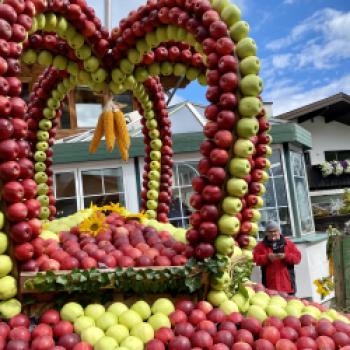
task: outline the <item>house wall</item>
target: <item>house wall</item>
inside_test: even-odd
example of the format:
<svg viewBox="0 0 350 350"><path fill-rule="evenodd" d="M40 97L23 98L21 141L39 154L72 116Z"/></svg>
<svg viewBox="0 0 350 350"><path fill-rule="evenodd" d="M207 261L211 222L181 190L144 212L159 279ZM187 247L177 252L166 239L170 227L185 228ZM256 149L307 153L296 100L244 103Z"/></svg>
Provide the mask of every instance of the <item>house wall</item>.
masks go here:
<svg viewBox="0 0 350 350"><path fill-rule="evenodd" d="M305 121L307 122L299 124L304 128L310 132L312 136L312 149L310 150L311 160L312 165L316 165L321 163L325 161L324 152L327 151L350 150L350 143L349 139L350 131L350 126L341 123L335 122L325 123L323 117L316 117L312 120Z"/></svg>
<svg viewBox="0 0 350 350"><path fill-rule="evenodd" d="M327 240L311 244L305 243L296 244L301 253L302 257L301 263L295 267L297 291L296 296L300 298L309 298L316 302L321 302L320 296L316 291L316 287L312 282L317 279L328 276L328 263L326 255L326 248ZM256 282L261 282L261 275L260 268L256 267L253 271L252 280ZM322 300L323 303L333 297L333 295L329 295L326 299Z"/></svg>

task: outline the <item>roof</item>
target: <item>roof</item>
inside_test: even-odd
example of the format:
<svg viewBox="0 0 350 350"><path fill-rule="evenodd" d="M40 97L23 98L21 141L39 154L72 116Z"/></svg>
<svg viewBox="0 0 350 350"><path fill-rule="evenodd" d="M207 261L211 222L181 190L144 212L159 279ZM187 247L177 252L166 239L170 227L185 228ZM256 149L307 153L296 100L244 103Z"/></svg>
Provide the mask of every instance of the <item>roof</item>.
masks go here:
<svg viewBox="0 0 350 350"><path fill-rule="evenodd" d="M336 121L350 126L350 96L342 92L326 98L304 106L294 110L282 114L276 117L276 118L288 121L294 121L300 123L318 116L321 116L325 118L325 122L328 123L332 121Z"/></svg>

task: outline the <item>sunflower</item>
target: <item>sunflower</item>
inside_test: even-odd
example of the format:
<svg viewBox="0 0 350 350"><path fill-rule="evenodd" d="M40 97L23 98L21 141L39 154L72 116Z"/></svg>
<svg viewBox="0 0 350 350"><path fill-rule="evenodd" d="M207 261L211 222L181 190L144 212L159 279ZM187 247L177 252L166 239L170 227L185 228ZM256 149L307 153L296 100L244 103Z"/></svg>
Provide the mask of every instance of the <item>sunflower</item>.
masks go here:
<svg viewBox="0 0 350 350"><path fill-rule="evenodd" d="M127 214L127 210L118 203L111 203L108 205L106 205L100 208L102 211L106 211L115 212L121 215L122 216L126 216Z"/></svg>
<svg viewBox="0 0 350 350"><path fill-rule="evenodd" d="M108 225L105 221L105 216L103 213L99 212L94 212L91 216L87 218L80 223L79 228L80 232L83 232L88 233L92 236L96 236L100 231L108 228Z"/></svg>
<svg viewBox="0 0 350 350"><path fill-rule="evenodd" d="M139 220L141 223L144 219L145 220L149 219L146 213L144 212L146 211L142 211L139 213L128 213L126 216L127 219L134 220L132 219L137 220Z"/></svg>

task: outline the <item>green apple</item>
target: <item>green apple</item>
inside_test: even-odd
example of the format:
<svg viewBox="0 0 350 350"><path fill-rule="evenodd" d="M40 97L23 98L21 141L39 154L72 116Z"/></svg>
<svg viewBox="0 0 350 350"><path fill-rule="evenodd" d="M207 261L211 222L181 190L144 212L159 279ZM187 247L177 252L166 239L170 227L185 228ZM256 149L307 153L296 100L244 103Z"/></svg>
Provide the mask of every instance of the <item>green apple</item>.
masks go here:
<svg viewBox="0 0 350 350"><path fill-rule="evenodd" d="M157 201L153 200L147 200L147 208L152 210L156 210L158 206L158 205Z"/></svg>
<svg viewBox="0 0 350 350"><path fill-rule="evenodd" d="M37 139L40 141L45 141L49 140L49 132L47 131L39 130L36 135L37 135Z"/></svg>
<svg viewBox="0 0 350 350"><path fill-rule="evenodd" d="M77 48L76 53L77 57L81 60L85 60L88 59L91 55L91 48L87 45L82 45L78 50Z"/></svg>
<svg viewBox="0 0 350 350"><path fill-rule="evenodd" d="M267 317L267 315L265 311L261 306L257 305L251 305L248 310L247 312L247 316L256 318L257 319L261 322L263 322Z"/></svg>
<svg viewBox="0 0 350 350"><path fill-rule="evenodd" d="M131 48L133 49L129 49L127 53L127 57L130 62L135 65L139 63L141 63L140 62L142 58L140 53L137 49Z"/></svg>
<svg viewBox="0 0 350 350"><path fill-rule="evenodd" d="M125 339L129 336L129 332L128 328L123 325L119 324L117 324L112 326L107 330L106 335L113 338L117 341L118 344L122 343L124 339Z"/></svg>
<svg viewBox="0 0 350 350"><path fill-rule="evenodd" d="M165 61L166 62L162 62L160 68L161 74L165 76L170 76L173 72L173 64L169 62Z"/></svg>
<svg viewBox="0 0 350 350"><path fill-rule="evenodd" d="M185 29L181 27L175 27L177 28L176 33L174 39L178 41L185 41L187 33Z"/></svg>
<svg viewBox="0 0 350 350"><path fill-rule="evenodd" d="M237 293L232 296L231 300L235 302L238 307L240 312L246 312L249 306L249 302L242 293Z"/></svg>
<svg viewBox="0 0 350 350"><path fill-rule="evenodd" d="M231 300L224 300L219 306L219 307L223 312L224 310L225 315L228 315L234 312L239 312L239 309L235 302Z"/></svg>
<svg viewBox="0 0 350 350"><path fill-rule="evenodd" d="M273 304L280 306L280 307L285 308L287 306L287 302L285 298L284 298L279 295L274 295L270 297L270 305Z"/></svg>
<svg viewBox="0 0 350 350"><path fill-rule="evenodd" d="M154 338L154 331L152 327L149 323L145 322L141 322L133 327L130 332L130 335L138 338L145 344Z"/></svg>
<svg viewBox="0 0 350 350"><path fill-rule="evenodd" d="M68 40L68 42L73 49L77 52L84 46L84 36L78 33L76 33L73 37L69 37Z"/></svg>
<svg viewBox="0 0 350 350"><path fill-rule="evenodd" d="M237 22L240 21L241 12L239 8L235 5L233 4L229 4L229 5L224 7L224 8L221 12L221 17L229 27L233 25Z"/></svg>
<svg viewBox="0 0 350 350"><path fill-rule="evenodd" d="M96 71L91 74L91 75L93 82L97 83L101 83L104 82L107 77L107 73L105 69L101 68L98 68Z"/></svg>
<svg viewBox="0 0 350 350"><path fill-rule="evenodd" d="M273 316L278 318L282 320L287 316L287 315L286 311L282 307L278 305L271 304L266 307L266 312L268 316Z"/></svg>
<svg viewBox="0 0 350 350"><path fill-rule="evenodd" d="M147 128L151 130L156 129L158 126L157 120L155 119L149 119L148 121L147 119L146 126Z"/></svg>
<svg viewBox="0 0 350 350"><path fill-rule="evenodd" d="M255 56L249 56L240 61L239 67L240 69L241 74L244 76L250 74L258 74L260 70L260 60Z"/></svg>
<svg viewBox="0 0 350 350"><path fill-rule="evenodd" d="M194 36L189 32L187 32L185 42L187 42L189 45L194 46L196 45L196 40Z"/></svg>
<svg viewBox="0 0 350 350"><path fill-rule="evenodd" d="M106 86L106 84L102 82L103 83L93 83L91 86L91 88L94 92L99 93L103 92L105 90Z"/></svg>
<svg viewBox="0 0 350 350"><path fill-rule="evenodd" d="M246 37L248 38L244 38L239 41L236 46L236 52L239 58L242 59L243 59L250 56L256 56L257 48L256 43L252 38Z"/></svg>
<svg viewBox="0 0 350 350"><path fill-rule="evenodd" d="M48 179L48 177L46 173L44 172L37 172L34 176L34 180L35 180L37 184L42 183L46 183Z"/></svg>
<svg viewBox="0 0 350 350"><path fill-rule="evenodd" d="M21 303L16 299L12 299L14 298L7 300L0 303L0 314L1 318L8 320L17 315L21 313Z"/></svg>
<svg viewBox="0 0 350 350"><path fill-rule="evenodd" d="M137 324L142 322L143 321L141 317L136 311L132 310L127 310L125 311L119 315L118 319L118 323L125 326L126 327L130 330L131 328Z"/></svg>
<svg viewBox="0 0 350 350"><path fill-rule="evenodd" d="M86 342L92 345L93 347L103 336L104 338L104 333L100 328L96 327L92 326L94 327L90 327L83 330L81 334L81 340Z"/></svg>
<svg viewBox="0 0 350 350"><path fill-rule="evenodd" d="M157 192L158 192L160 184L158 181L154 181L152 180L148 182L148 188L152 190L157 190ZM158 199L158 196L157 197Z"/></svg>
<svg viewBox="0 0 350 350"><path fill-rule="evenodd" d="M32 49L27 49L23 54L21 58L24 63L28 65L32 65L32 64L36 63L38 57L36 51Z"/></svg>
<svg viewBox="0 0 350 350"><path fill-rule="evenodd" d="M312 305L307 305L309 306L305 306L302 312L302 314L308 314L312 316L317 319L319 319L320 315L321 315L321 311L319 309Z"/></svg>
<svg viewBox="0 0 350 350"><path fill-rule="evenodd" d="M166 298L158 298L153 304L151 308L152 314L161 313L167 316L173 312L174 311L175 311L174 305L171 300L170 300Z"/></svg>
<svg viewBox="0 0 350 350"><path fill-rule="evenodd" d="M196 68L192 67L189 67L186 72L186 76L187 80L192 81L196 80L199 75L200 71Z"/></svg>
<svg viewBox="0 0 350 350"><path fill-rule="evenodd" d="M57 101L59 100L53 98L49 98L47 101L47 106L51 108L52 109L58 109L60 105L60 101Z"/></svg>
<svg viewBox="0 0 350 350"><path fill-rule="evenodd" d="M293 316L299 318L301 317L301 309L295 308L295 307L291 305L287 305L286 309L285 307L285 311L286 311L288 316Z"/></svg>
<svg viewBox="0 0 350 350"><path fill-rule="evenodd" d="M187 69L186 65L182 63L176 63L174 67L174 75L177 77L182 77L186 75Z"/></svg>
<svg viewBox="0 0 350 350"><path fill-rule="evenodd" d="M154 119L155 115L153 110L149 110L151 111L147 111L144 116L147 121L152 120L150 119ZM157 127L157 123L156 121L156 125Z"/></svg>
<svg viewBox="0 0 350 350"><path fill-rule="evenodd" d="M215 247L218 253L222 255L231 255L233 251L234 243L232 237L225 235L218 235L215 241Z"/></svg>
<svg viewBox="0 0 350 350"><path fill-rule="evenodd" d="M238 136L245 138L248 138L257 135L257 134L259 130L259 125L258 121L254 118L242 118L237 122L236 127L237 132Z"/></svg>
<svg viewBox="0 0 350 350"><path fill-rule="evenodd" d="M239 198L235 197L228 196L226 197L225 197L222 203L222 207L223 211L227 214L234 215L242 211L242 202Z"/></svg>
<svg viewBox="0 0 350 350"><path fill-rule="evenodd" d="M35 17L37 21L38 30L41 30L45 28L46 18L44 13L41 13L39 14Z"/></svg>
<svg viewBox="0 0 350 350"><path fill-rule="evenodd" d="M240 222L237 217L225 214L224 214L219 218L218 223L218 225L220 233L231 236L236 234L239 232L240 226Z"/></svg>
<svg viewBox="0 0 350 350"><path fill-rule="evenodd" d="M148 71L151 76L156 76L160 75L160 66L158 62L154 62L147 67Z"/></svg>
<svg viewBox="0 0 350 350"><path fill-rule="evenodd" d="M239 105L238 108L239 112L242 117L253 117L259 114L261 111L263 107L261 100L256 97L244 97L239 101Z"/></svg>
<svg viewBox="0 0 350 350"><path fill-rule="evenodd" d="M112 70L112 79L115 83L119 83L119 84L123 82L125 79L125 74L119 69L117 68Z"/></svg>
<svg viewBox="0 0 350 350"><path fill-rule="evenodd" d="M120 61L120 69L124 74L128 75L132 74L132 73L134 69L134 65L127 59L125 58Z"/></svg>
<svg viewBox="0 0 350 350"><path fill-rule="evenodd" d="M41 206L48 206L49 204L49 197L45 195L41 195L37 197L37 200L40 202Z"/></svg>
<svg viewBox="0 0 350 350"><path fill-rule="evenodd" d="M39 64L46 67L51 66L53 58L52 59L52 55L49 51L45 50L42 50L38 55L37 60Z"/></svg>
<svg viewBox="0 0 350 350"><path fill-rule="evenodd" d="M84 316L84 310L81 305L75 302L69 302L63 306L60 312L61 319L67 321L69 321L73 323L75 322L75 320L82 316Z"/></svg>
<svg viewBox="0 0 350 350"><path fill-rule="evenodd" d="M154 219L158 216L157 215L156 211L152 209L148 209L147 211L146 209L146 214L149 219Z"/></svg>
<svg viewBox="0 0 350 350"><path fill-rule="evenodd" d="M113 338L108 336L104 336L100 338L94 346L94 350L104 350L115 349L118 345L117 341Z"/></svg>
<svg viewBox="0 0 350 350"><path fill-rule="evenodd" d="M228 300L228 298L225 292L224 291L220 291L210 290L207 296L207 301L211 303L212 305L217 307L224 302Z"/></svg>
<svg viewBox="0 0 350 350"><path fill-rule="evenodd" d="M199 73L198 80L197 78L199 84L202 86L207 86L207 79L205 74L201 73L200 75Z"/></svg>
<svg viewBox="0 0 350 350"><path fill-rule="evenodd" d="M0 255L0 278L1 278L9 274L11 271L13 267L12 261L10 257L6 255Z"/></svg>
<svg viewBox="0 0 350 350"><path fill-rule="evenodd" d="M228 272L225 271L220 277L218 277L215 275L211 276L210 281L210 287L215 290L223 290L225 286L226 285L230 284L231 280L231 278ZM231 239L232 241L232 238Z"/></svg>
<svg viewBox="0 0 350 350"><path fill-rule="evenodd" d="M32 24L30 29L28 33L29 35L35 33L37 30L38 32L39 27L38 29L38 21L36 17L33 17L32 20Z"/></svg>
<svg viewBox="0 0 350 350"><path fill-rule="evenodd" d="M155 313L149 318L147 322L151 325L154 330L155 331L156 331L160 328L164 327L167 328L171 328L171 324L169 318L163 313Z"/></svg>
<svg viewBox="0 0 350 350"><path fill-rule="evenodd" d="M161 157L161 152L159 151L152 151L151 150L150 155L151 160L160 161Z"/></svg>
<svg viewBox="0 0 350 350"><path fill-rule="evenodd" d="M147 44L146 40L145 39L141 39L136 42L136 47L138 51L140 54L141 55L145 54L147 52L151 49L151 46Z"/></svg>
<svg viewBox="0 0 350 350"><path fill-rule="evenodd" d="M37 191L38 195L45 195L47 194L49 190L49 186L45 183L42 183L37 186ZM35 164L39 164L40 163L45 165L44 163L40 162ZM38 170L41 171L43 170Z"/></svg>
<svg viewBox="0 0 350 350"><path fill-rule="evenodd" d="M91 74L83 70L80 70L78 76L78 78L79 82L85 85L90 85L92 83Z"/></svg>
<svg viewBox="0 0 350 350"><path fill-rule="evenodd" d="M121 343L122 347L124 347L131 350L142 350L144 349L144 345L142 341L138 338L133 336L129 336Z"/></svg>
<svg viewBox="0 0 350 350"><path fill-rule="evenodd" d="M68 26L69 24L65 17L61 16L58 19L56 27L58 35L64 39L67 39L66 33L67 33Z"/></svg>
<svg viewBox="0 0 350 350"><path fill-rule="evenodd" d="M240 89L243 95L248 96L259 96L261 93L263 89L263 84L262 79L258 76L254 74L247 74L240 82Z"/></svg>
<svg viewBox="0 0 350 350"><path fill-rule="evenodd" d="M45 23L45 27L44 29L48 32L54 32L56 31L57 21L57 17L54 13L50 12L45 14L46 19Z"/></svg>
<svg viewBox="0 0 350 350"><path fill-rule="evenodd" d="M95 321L91 317L85 316L79 316L74 322L74 331L80 335L83 331L84 330L88 328L96 326L95 325Z"/></svg>
<svg viewBox="0 0 350 350"><path fill-rule="evenodd" d="M34 157L35 161L39 162L43 162L45 161L47 157L45 152L41 151L37 151L34 153Z"/></svg>
<svg viewBox="0 0 350 350"><path fill-rule="evenodd" d="M106 312L101 315L101 316L97 318L95 322L96 326L104 331L105 331L109 328L115 324L117 324L118 320L117 316L110 312Z"/></svg>
<svg viewBox="0 0 350 350"><path fill-rule="evenodd" d="M95 72L98 69L99 65L99 61L95 56L91 56L85 60L84 61L84 66L85 70L91 73Z"/></svg>
<svg viewBox="0 0 350 350"><path fill-rule="evenodd" d="M240 178L242 178L250 174L251 168L250 162L246 159L244 158L236 157L232 159L231 160L229 164L229 171L231 175Z"/></svg>
<svg viewBox="0 0 350 350"><path fill-rule="evenodd" d="M5 221L5 216L3 212L1 210L0 213L0 229L3 229Z"/></svg>
<svg viewBox="0 0 350 350"><path fill-rule="evenodd" d="M133 90L137 84L137 82L134 77L135 76L130 75L126 77L124 84L127 89Z"/></svg>
<svg viewBox="0 0 350 350"><path fill-rule="evenodd" d="M214 9L221 13L222 10L227 7L230 6L230 0L211 0L212 5Z"/></svg>
<svg viewBox="0 0 350 350"><path fill-rule="evenodd" d="M146 42L149 47L153 47L157 46L157 41L156 32L152 31L153 32L148 32L145 37Z"/></svg>
<svg viewBox="0 0 350 350"><path fill-rule="evenodd" d="M250 29L249 24L245 21L238 21L231 26L229 30L230 32L231 39L236 42L237 42L247 37Z"/></svg>
<svg viewBox="0 0 350 350"><path fill-rule="evenodd" d="M177 36L177 31L178 27L174 25L168 25L166 28L167 34L167 38L172 38L174 40Z"/></svg>
<svg viewBox="0 0 350 350"><path fill-rule="evenodd" d="M8 247L8 240L7 235L2 232L0 232L0 254L1 254L5 253ZM4 215L1 212L2 216ZM3 223L2 221L2 225L3 227ZM3 218L2 219L3 221Z"/></svg>
<svg viewBox="0 0 350 350"><path fill-rule="evenodd" d="M257 305L264 309L268 306L270 299L269 295L266 293L262 291L260 291L256 293L250 298L250 303L256 305Z"/></svg>
<svg viewBox="0 0 350 350"><path fill-rule="evenodd" d="M248 185L246 181L242 179L234 178L230 178L227 182L226 186L227 188L228 193L232 196L237 197L243 197L248 191Z"/></svg>
<svg viewBox="0 0 350 350"><path fill-rule="evenodd" d="M78 34L74 27L74 26L69 23L68 22L68 26L67 29L65 33L65 38L68 42L69 44L72 40L74 36L75 37Z"/></svg>
<svg viewBox="0 0 350 350"><path fill-rule="evenodd" d="M247 249L253 250L257 244L257 243L256 239L252 236L249 236L249 246L248 244Z"/></svg>
<svg viewBox="0 0 350 350"><path fill-rule="evenodd" d="M153 170L160 170L161 165L159 161L151 161L150 164L150 169Z"/></svg>
<svg viewBox="0 0 350 350"><path fill-rule="evenodd" d="M154 189L147 191L147 198L151 200L157 200L158 198L159 193L158 192L157 190L152 190Z"/></svg>
<svg viewBox="0 0 350 350"><path fill-rule="evenodd" d="M136 312L141 316L142 320L147 320L151 315L151 309L148 303L142 300L140 300L138 301L132 305L130 309Z"/></svg>
<svg viewBox="0 0 350 350"><path fill-rule="evenodd" d="M112 313L116 316L118 317L120 315L124 312L128 310L128 307L124 304L120 302L115 302L108 306L107 311Z"/></svg>
<svg viewBox="0 0 350 350"><path fill-rule="evenodd" d="M143 82L147 80L149 78L149 74L146 68L144 67L137 67L134 72L135 79L139 82Z"/></svg>
<svg viewBox="0 0 350 350"><path fill-rule="evenodd" d="M47 220L50 216L50 209L47 207L41 207L40 209L39 218L42 220Z"/></svg>
<svg viewBox="0 0 350 350"><path fill-rule="evenodd" d="M249 140L247 139L238 139L235 143L233 149L234 154L239 157L244 158L245 158L254 154L255 148L254 144Z"/></svg>
<svg viewBox="0 0 350 350"><path fill-rule="evenodd" d="M150 180L159 181L160 179L160 172L155 170L151 170L148 174L148 176Z"/></svg>
<svg viewBox="0 0 350 350"><path fill-rule="evenodd" d="M151 148L154 150L160 150L162 146L162 141L159 139L152 139L152 141L150 143Z"/></svg>
<svg viewBox="0 0 350 350"><path fill-rule="evenodd" d="M54 119L56 116L56 111L52 109L48 108L44 108L43 113L44 117L48 119Z"/></svg>
<svg viewBox="0 0 350 350"><path fill-rule="evenodd" d="M104 306L100 304L88 304L90 305L86 306L84 311L85 315L91 318L95 321L105 313L106 311Z"/></svg>
<svg viewBox="0 0 350 350"><path fill-rule="evenodd" d="M118 95L119 94L123 92L124 91L124 87L120 84L116 84L116 83L112 81L109 83L109 87L110 89L113 93Z"/></svg>
<svg viewBox="0 0 350 350"><path fill-rule="evenodd" d="M1 278L0 279L0 300L6 300L14 297L17 293L17 282L15 278L11 276L5 276Z"/></svg>
<svg viewBox="0 0 350 350"><path fill-rule="evenodd" d="M39 127L41 130L48 131L52 128L52 123L51 121L46 119L41 119L39 123Z"/></svg>
<svg viewBox="0 0 350 350"><path fill-rule="evenodd" d="M69 73L74 76L78 76L79 71L79 67L77 63L72 61L69 61L67 65L67 69L68 73Z"/></svg>
<svg viewBox="0 0 350 350"><path fill-rule="evenodd" d="M165 42L168 40L167 30L167 26L161 26L156 29L156 36L158 43Z"/></svg>

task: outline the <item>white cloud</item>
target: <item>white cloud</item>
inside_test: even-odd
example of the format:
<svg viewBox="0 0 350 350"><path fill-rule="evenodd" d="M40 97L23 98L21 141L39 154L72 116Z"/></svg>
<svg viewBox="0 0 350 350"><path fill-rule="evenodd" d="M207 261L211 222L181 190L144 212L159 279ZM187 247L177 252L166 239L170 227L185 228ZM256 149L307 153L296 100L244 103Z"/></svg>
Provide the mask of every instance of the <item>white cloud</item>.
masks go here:
<svg viewBox="0 0 350 350"><path fill-rule="evenodd" d="M283 4L290 5L294 3L295 3L296 0L284 0Z"/></svg>
<svg viewBox="0 0 350 350"><path fill-rule="evenodd" d="M272 61L273 66L278 69L282 69L289 66L291 60L293 55L291 54L283 54L279 55L273 56Z"/></svg>
<svg viewBox="0 0 350 350"><path fill-rule="evenodd" d="M309 88L310 84L306 87L302 84L297 84L288 79L278 80L274 82L270 81L268 86L272 88L265 92L264 97L265 101L272 101L273 105L274 115L277 116L283 113L300 107L341 92L350 94L350 74L348 74L339 79L333 79L326 84L322 84L312 88Z"/></svg>

